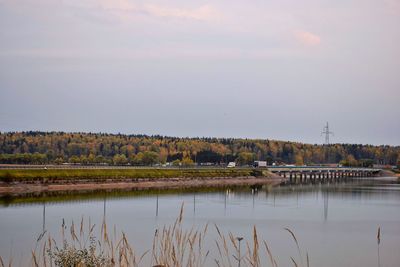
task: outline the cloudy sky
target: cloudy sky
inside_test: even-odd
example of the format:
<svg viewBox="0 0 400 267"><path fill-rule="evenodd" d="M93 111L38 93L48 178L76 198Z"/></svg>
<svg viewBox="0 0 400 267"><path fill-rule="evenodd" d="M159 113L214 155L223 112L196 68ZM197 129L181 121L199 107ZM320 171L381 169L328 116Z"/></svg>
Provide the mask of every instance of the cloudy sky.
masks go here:
<svg viewBox="0 0 400 267"><path fill-rule="evenodd" d="M165 135L267 138L315 143L324 142L320 134L327 120L335 133L332 142L384 144L400 145L400 0L278 0L212 0L0 0L0 131L39 130L52 130L160 134Z"/></svg>

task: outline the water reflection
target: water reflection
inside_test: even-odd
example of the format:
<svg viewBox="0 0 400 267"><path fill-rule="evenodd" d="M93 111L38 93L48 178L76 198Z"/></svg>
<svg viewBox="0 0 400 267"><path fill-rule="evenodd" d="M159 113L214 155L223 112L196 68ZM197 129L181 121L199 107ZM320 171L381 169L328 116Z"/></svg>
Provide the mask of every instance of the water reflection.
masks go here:
<svg viewBox="0 0 400 267"><path fill-rule="evenodd" d="M159 212L159 196L172 195L176 194L183 195L192 194L193 208L193 213L196 214L196 194L218 193L224 195L224 212L226 213L229 198L237 195L241 196L246 195L250 195L252 199L252 208L255 209L256 201L259 197L259 192L263 191L268 200L272 194L272 200L273 206L276 206L276 197L292 196L296 194L296 206L299 206L299 199L306 194L313 194L318 200L319 192L321 192L324 203L324 218L327 218L329 198L329 194L334 194L345 198L349 197L359 199L372 196L376 197L391 191L398 193L400 189L398 181L390 179L381 180L373 179L348 179L347 181L319 183L317 184L309 183L305 184L289 183L283 183L282 185L275 187L257 185L249 186L235 186L220 188L209 188L209 187L190 189L141 190L129 189L131 190L100 190L81 192L50 192L32 193L17 195L0 195L0 207L35 205L43 205L43 214L45 214L46 204L77 202L79 203L103 200L103 213L105 218L107 199L123 199L135 197L155 197L155 215L158 216Z"/></svg>
<svg viewBox="0 0 400 267"><path fill-rule="evenodd" d="M159 202L159 196L157 193L156 198L156 218L158 216L158 212Z"/></svg>
<svg viewBox="0 0 400 267"><path fill-rule="evenodd" d="M193 213L195 216L196 212L196 194L194 191L193 196Z"/></svg>
<svg viewBox="0 0 400 267"><path fill-rule="evenodd" d="M103 219L105 222L106 216L106 198L107 198L105 194L104 198L103 207Z"/></svg>
<svg viewBox="0 0 400 267"><path fill-rule="evenodd" d="M325 191L323 194L324 206L324 221L326 222L328 218L328 213L329 197L329 191Z"/></svg>
<svg viewBox="0 0 400 267"><path fill-rule="evenodd" d="M46 214L46 202L43 202L43 218L42 231L44 234L45 230Z"/></svg>

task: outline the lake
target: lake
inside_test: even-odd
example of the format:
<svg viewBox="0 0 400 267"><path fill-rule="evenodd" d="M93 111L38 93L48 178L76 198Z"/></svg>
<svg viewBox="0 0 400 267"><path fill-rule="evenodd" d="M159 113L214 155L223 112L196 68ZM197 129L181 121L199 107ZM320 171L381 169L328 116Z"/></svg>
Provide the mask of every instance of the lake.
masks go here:
<svg viewBox="0 0 400 267"><path fill-rule="evenodd" d="M255 188L247 187L215 189L200 189L183 192L178 190L156 191L122 191L31 195L18 197L4 196L0 198L0 256L7 260L11 255L14 266L25 266L30 258L30 252L35 246L37 239L44 230L57 238L63 220L69 225L73 220L77 225L83 218L99 225L105 217L107 224L125 232L132 246L140 252L150 249L155 229L172 224L178 216L182 203L184 203L184 227L203 227L208 223L215 224L226 233L230 232L236 237L244 237L244 241L252 239L253 224L257 229L259 238L267 241L279 266L293 266L290 256L298 262L305 261L305 256L308 251L311 266L325 266L329 267L346 266L400 266L400 184L391 178L361 178L338 183L323 184L283 185L277 187ZM216 229L212 226L207 235L207 248L215 252L214 241L217 237ZM292 230L298 239L302 254L301 258L294 242L286 227ZM378 253L377 235L378 227L381 227L381 240ZM206 266L215 266L212 252Z"/></svg>

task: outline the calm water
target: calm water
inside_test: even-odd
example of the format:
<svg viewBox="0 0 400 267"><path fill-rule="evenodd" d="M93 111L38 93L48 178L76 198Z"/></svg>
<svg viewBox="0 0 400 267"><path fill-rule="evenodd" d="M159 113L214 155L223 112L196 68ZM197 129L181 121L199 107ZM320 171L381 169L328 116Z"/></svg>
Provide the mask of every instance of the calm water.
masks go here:
<svg viewBox="0 0 400 267"><path fill-rule="evenodd" d="M187 193L177 191L149 192L104 192L81 194L68 194L52 196L27 196L18 198L2 197L0 201L0 255L7 259L11 254L16 266L24 266L39 235L45 230L55 236L59 233L62 220L80 222L82 216L100 225L105 216L108 225L114 225L126 233L132 245L139 251L144 251L150 248L155 229L172 223L178 215L181 204L185 206L185 226L203 226L207 223L215 223L225 232L231 232L236 236L242 236L246 239L251 239L252 226L256 224L260 238L267 240L280 266L290 266L290 256L299 259L296 247L288 233L283 228L288 227L295 232L303 252L309 251L311 266L400 266L400 184L384 178L378 180L355 180L345 183L317 185L290 185L273 188L261 188L256 190L249 187L212 190L199 190ZM380 262L378 263L378 251L376 236L378 227L381 227ZM208 238L210 247L216 237L215 231L210 230ZM209 259L208 266L214 266L213 260Z"/></svg>

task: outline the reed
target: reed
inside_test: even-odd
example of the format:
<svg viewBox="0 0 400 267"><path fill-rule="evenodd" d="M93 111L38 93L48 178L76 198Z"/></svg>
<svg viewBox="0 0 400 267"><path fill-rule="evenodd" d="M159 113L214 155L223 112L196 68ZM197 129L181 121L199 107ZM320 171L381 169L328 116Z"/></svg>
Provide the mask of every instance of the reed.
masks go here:
<svg viewBox="0 0 400 267"><path fill-rule="evenodd" d="M13 257L11 252L10 254L10 258L9 256L8 264L5 264L5 262L1 256L0 257L0 267L4 267L9 266L7 267L12 267L13 263Z"/></svg>
<svg viewBox="0 0 400 267"><path fill-rule="evenodd" d="M231 232L226 233L214 224L214 231L210 232L208 224L197 228L187 228L183 226L184 212L184 205L182 204L180 211L174 223L155 230L152 245L150 249L141 254L137 253L129 242L124 232L117 233L116 226L111 234L107 224L104 220L98 229L89 219L87 223L82 216L79 225L72 222L69 227L63 222L61 229L61 240L57 241L48 233L42 233L38 238L36 247L32 252L31 266L68 267L96 267L100 266L111 267L125 267L130 266L134 267L145 266L170 267L197 267L208 266L231 267L258 267L265 266L278 267L277 262L271 251L270 247L265 240L260 240L256 226L253 226L251 240L245 240L241 237L237 237ZM304 266L302 262L302 256L298 240L293 231L287 228L283 229L289 232L297 247L300 259L300 265L292 256L290 258L294 266ZM214 239L215 247L205 247L209 237ZM6 267L0 257L0 267ZM307 262L305 266L309 267L309 257L307 252ZM99 238L95 237L95 232L99 233Z"/></svg>

